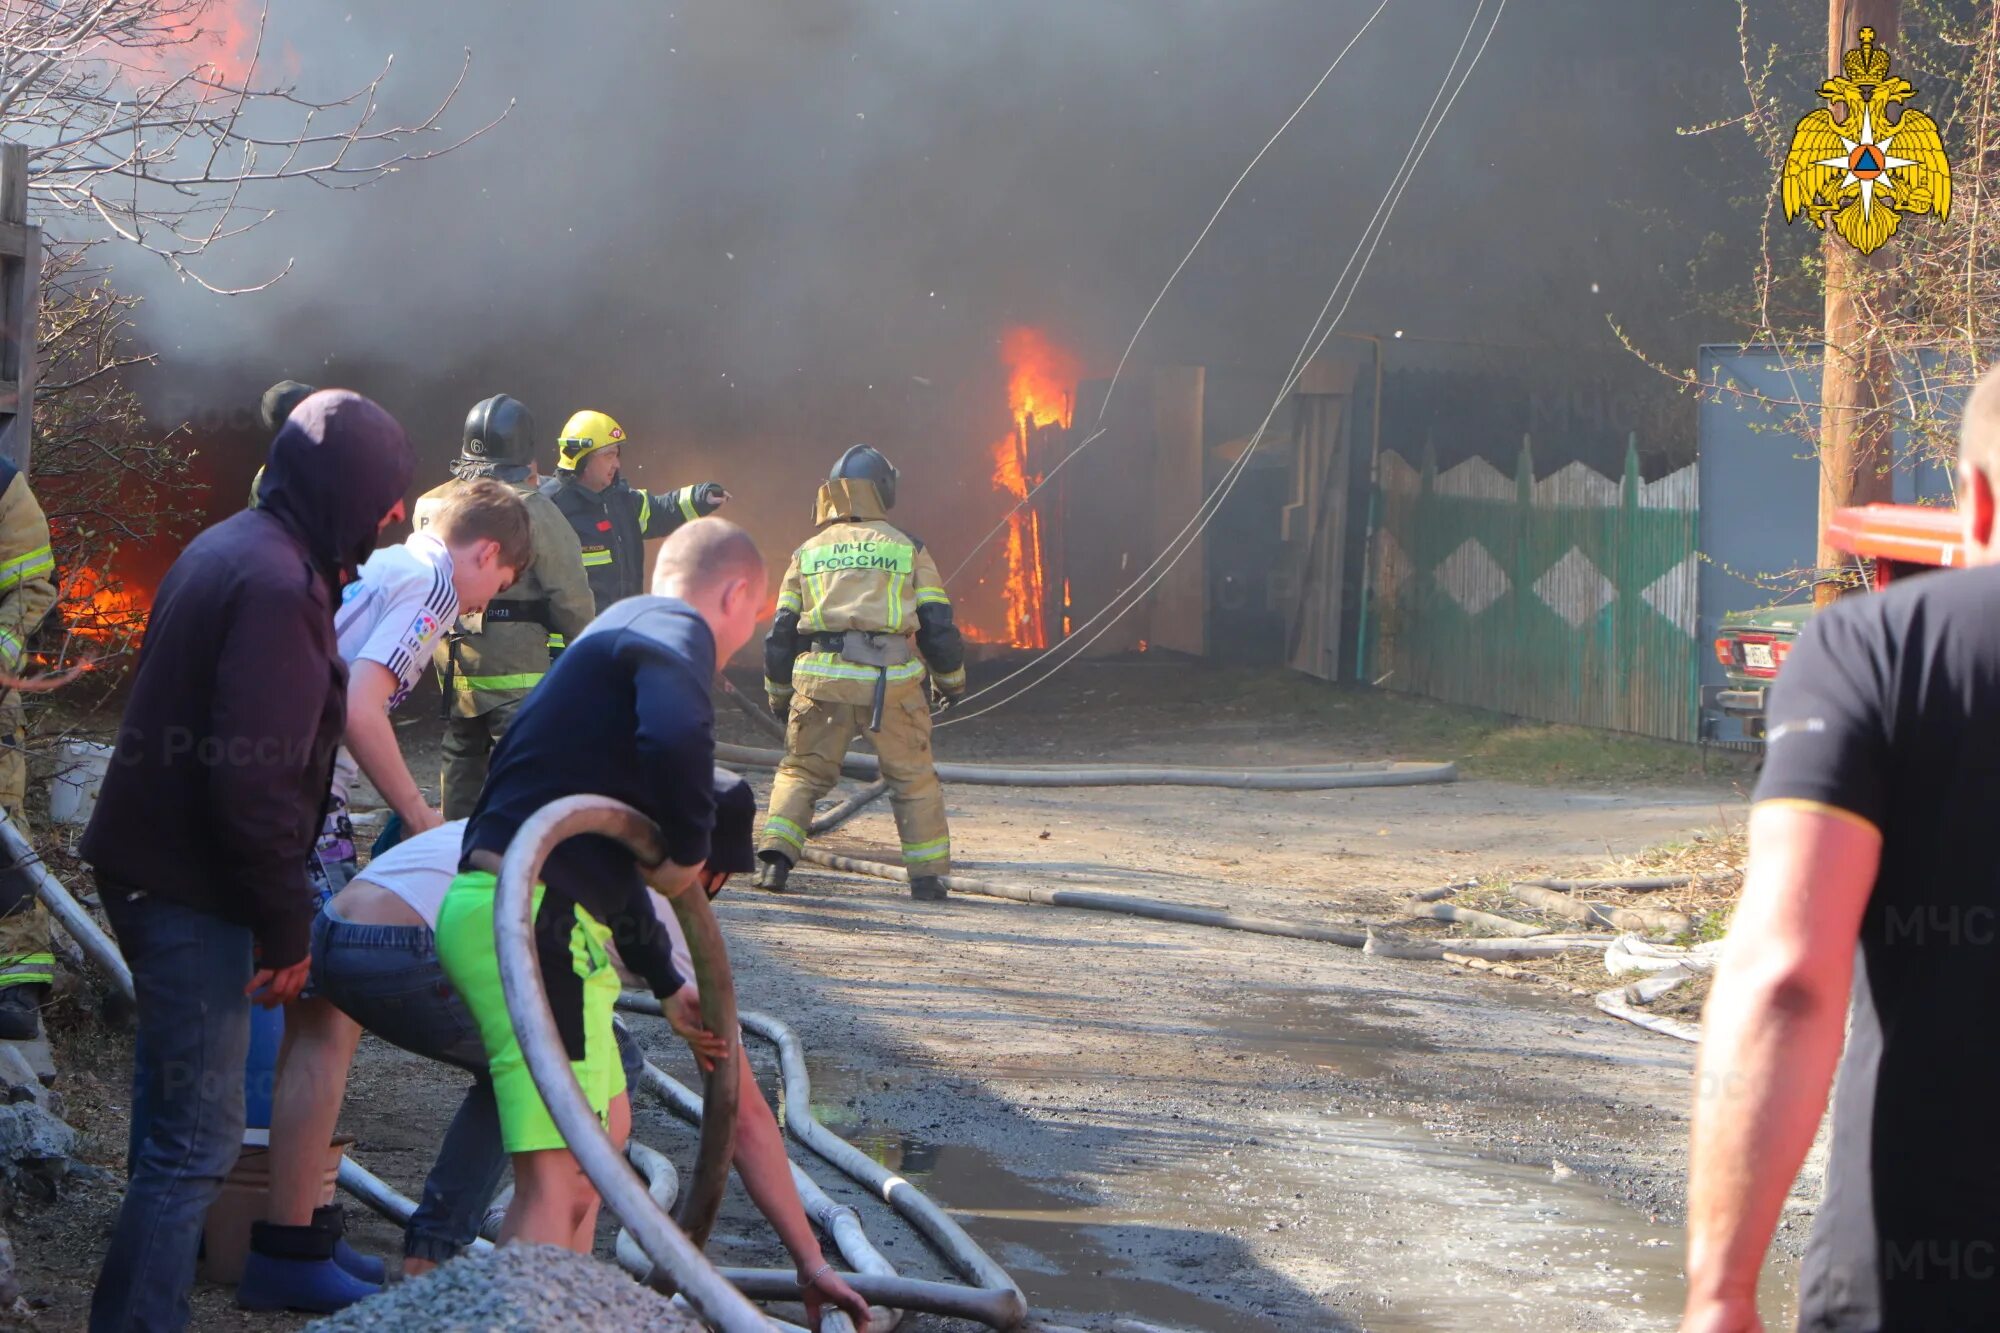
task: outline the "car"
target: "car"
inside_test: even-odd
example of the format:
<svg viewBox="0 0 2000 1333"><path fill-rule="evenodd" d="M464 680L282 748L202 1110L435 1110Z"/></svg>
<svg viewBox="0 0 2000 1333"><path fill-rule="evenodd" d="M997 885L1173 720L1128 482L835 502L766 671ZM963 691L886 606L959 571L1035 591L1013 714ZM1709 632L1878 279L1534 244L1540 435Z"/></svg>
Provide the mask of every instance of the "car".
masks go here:
<svg viewBox="0 0 2000 1333"><path fill-rule="evenodd" d="M1897 580L1934 569L1963 565L1958 518L1951 509L1892 504L1874 504L1838 510L1828 526L1828 544L1855 557L1872 588L1879 590ZM1767 691L1816 608L1811 602L1792 602L1724 615L1712 646L1728 682L1722 688L1704 691L1710 713L1737 721L1746 740L1762 738Z"/></svg>
<svg viewBox="0 0 2000 1333"><path fill-rule="evenodd" d="M1725 686L1709 693L1713 711L1738 723L1745 739L1762 739L1767 691L1815 608L1810 601L1769 606L1724 615L1712 645L1727 682Z"/></svg>

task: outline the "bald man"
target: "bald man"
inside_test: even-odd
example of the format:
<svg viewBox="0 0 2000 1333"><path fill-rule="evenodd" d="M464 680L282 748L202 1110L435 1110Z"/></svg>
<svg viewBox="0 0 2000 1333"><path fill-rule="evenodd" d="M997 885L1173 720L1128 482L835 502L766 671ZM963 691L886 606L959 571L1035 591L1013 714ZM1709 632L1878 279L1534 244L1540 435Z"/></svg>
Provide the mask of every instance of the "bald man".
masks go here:
<svg viewBox="0 0 2000 1333"><path fill-rule="evenodd" d="M513 1160L516 1189L502 1232L504 1239L591 1251L599 1199L539 1095L507 1013L495 949L493 899L499 861L525 822L551 801L582 793L611 797L635 808L657 824L667 856L663 865L643 868L624 844L598 837L576 837L556 846L545 863L534 923L543 978L553 1015L587 1099L612 1137L622 1142L630 1123L629 1102L613 1036L612 1011L621 986L608 945L661 1001L677 1031L709 1062L725 1058L735 1035L706 1032L693 989L673 962L670 936L654 912L648 883L670 899L694 884L711 856L716 811L711 683L717 667L749 642L765 601L765 563L747 532L713 516L689 522L664 541L655 568L652 596L628 598L601 614L573 641L525 703L494 752L491 771L465 832L459 872L438 908L435 935L439 963L480 1028L505 1148ZM868 1309L826 1262L800 1210L788 1238L815 1327L821 1302L837 1303L865 1323Z"/></svg>
<svg viewBox="0 0 2000 1333"><path fill-rule="evenodd" d="M1757 1329L1756 1285L1775 1226L1833 1087L1834 1111L1825 1190L1801 1272L1799 1328L1817 1330L2000 1328L2000 1157L1989 1148L2000 1095L2000 855L1992 834L2000 786L2000 533L2000 379L1989 373L1974 390L1962 420L1958 487L1966 569L1908 579L1879 594L1851 597L1813 618L1777 681L1769 714L1768 753L1753 805L1745 885L1705 1017L1697 1080L1689 1203L1689 1288L1683 1330L1728 1333Z"/></svg>

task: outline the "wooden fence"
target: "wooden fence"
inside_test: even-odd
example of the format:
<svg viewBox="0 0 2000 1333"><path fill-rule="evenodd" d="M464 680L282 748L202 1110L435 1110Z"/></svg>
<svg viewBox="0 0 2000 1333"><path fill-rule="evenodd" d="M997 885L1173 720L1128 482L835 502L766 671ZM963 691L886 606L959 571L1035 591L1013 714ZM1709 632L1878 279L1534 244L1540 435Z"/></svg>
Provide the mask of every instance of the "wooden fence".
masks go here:
<svg viewBox="0 0 2000 1333"><path fill-rule="evenodd" d="M1524 443L1512 478L1478 457L1439 473L1429 455L1417 466L1390 450L1382 453L1379 473L1382 513L1371 562L1370 676L1385 687L1524 717L1694 741L1699 726L1697 615L1697 482L1693 466L1647 483L1629 447L1622 478L1613 480L1578 462L1536 481L1529 447Z"/></svg>

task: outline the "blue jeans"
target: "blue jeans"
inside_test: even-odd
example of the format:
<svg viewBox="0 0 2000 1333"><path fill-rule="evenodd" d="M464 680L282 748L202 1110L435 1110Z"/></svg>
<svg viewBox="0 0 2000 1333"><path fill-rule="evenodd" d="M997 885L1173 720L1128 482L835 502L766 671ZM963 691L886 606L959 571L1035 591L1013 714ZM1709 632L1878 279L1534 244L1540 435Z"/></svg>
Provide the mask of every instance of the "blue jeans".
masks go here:
<svg viewBox="0 0 2000 1333"><path fill-rule="evenodd" d="M476 1023L452 989L438 961L432 931L423 927L356 924L332 916L323 908L312 924L312 987L365 1029L405 1050L470 1071L474 1079L450 1125L405 1234L405 1255L443 1263L472 1243L499 1188L508 1164L484 1048Z"/></svg>
<svg viewBox="0 0 2000 1333"><path fill-rule="evenodd" d="M101 900L134 978L137 1000L133 1117L144 1136L131 1145L128 1184L92 1301L89 1326L93 1333L184 1329L189 1321L188 1301L204 1217L237 1157L244 1128L244 1066L249 1036L250 1001L243 995L253 973L253 941L249 928L150 896L134 886L100 878Z"/></svg>
<svg viewBox="0 0 2000 1333"><path fill-rule="evenodd" d="M509 1166L484 1047L476 1021L451 986L436 956L434 932L425 927L369 925L345 922L322 908L313 924L311 981L314 989L368 1031L409 1052L464 1069L475 1078L453 1118L405 1234L405 1256L441 1263L456 1256L475 1239ZM622 1026L615 1029L629 1086L637 1086L642 1055Z"/></svg>

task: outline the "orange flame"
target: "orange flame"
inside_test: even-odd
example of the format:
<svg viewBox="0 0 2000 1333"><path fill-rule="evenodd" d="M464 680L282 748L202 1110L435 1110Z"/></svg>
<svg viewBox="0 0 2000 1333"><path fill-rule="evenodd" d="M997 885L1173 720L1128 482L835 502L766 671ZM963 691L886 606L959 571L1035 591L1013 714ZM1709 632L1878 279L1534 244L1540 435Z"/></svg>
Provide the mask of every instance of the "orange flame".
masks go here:
<svg viewBox="0 0 2000 1333"><path fill-rule="evenodd" d="M237 88L249 83L259 44L262 14L255 0L205 0L186 18L167 25L167 44L157 53L166 71L175 74L199 74L208 71L204 79ZM296 53L287 48L284 54L288 74L296 75Z"/></svg>
<svg viewBox="0 0 2000 1333"><path fill-rule="evenodd" d="M67 630L77 638L122 646L134 643L143 631L151 598L142 590L93 566L83 566L62 586L59 601L60 614Z"/></svg>
<svg viewBox="0 0 2000 1333"><path fill-rule="evenodd" d="M1029 327L1008 328L1002 338L1002 356L1009 370L1010 431L993 445L995 489L1017 501L1026 499L1044 477L1028 472L1027 443L1030 430L1053 424L1069 427L1073 411L1073 388L1079 376L1079 363L1070 353L1054 345L1045 334ZM1016 647L1039 649L1048 647L1043 615L1047 592L1040 515L1036 508L1024 506L1010 515L1007 532L1005 597L1007 614L1005 641Z"/></svg>

